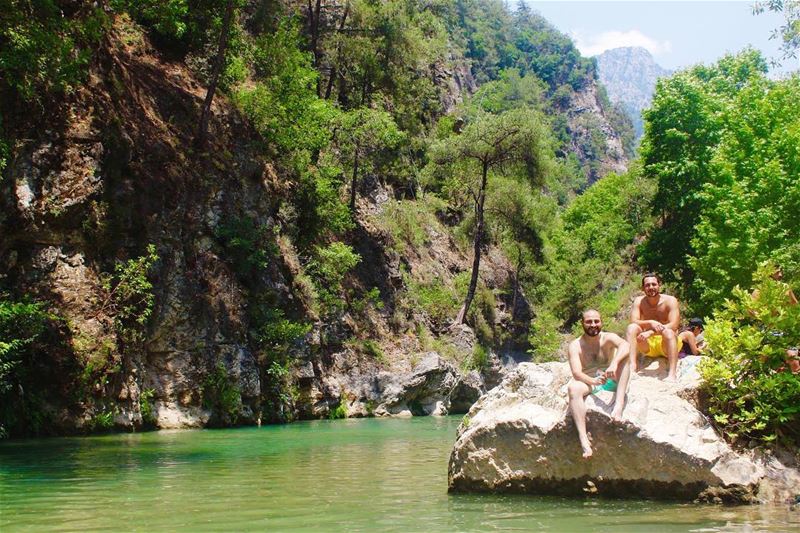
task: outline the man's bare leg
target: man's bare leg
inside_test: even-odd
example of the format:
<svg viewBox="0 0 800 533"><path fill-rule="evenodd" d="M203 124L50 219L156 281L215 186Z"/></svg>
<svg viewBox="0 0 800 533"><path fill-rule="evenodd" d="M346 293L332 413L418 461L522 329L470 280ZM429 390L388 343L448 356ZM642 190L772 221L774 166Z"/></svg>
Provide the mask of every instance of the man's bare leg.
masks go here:
<svg viewBox="0 0 800 533"><path fill-rule="evenodd" d="M630 323L626 330L626 339L629 345L629 354L630 372L634 373L638 371L637 358L637 336L642 332L642 328L636 324Z"/></svg>
<svg viewBox="0 0 800 533"><path fill-rule="evenodd" d="M626 359L621 362L622 367L614 399L614 407L612 411L612 419L615 421L620 421L625 404L627 392L627 388L630 377L630 365Z"/></svg>
<svg viewBox="0 0 800 533"><path fill-rule="evenodd" d="M586 430L586 414L585 397L591 392L591 388L586 383L575 381L571 381L568 386L570 410L578 432L579 440L583 450L582 454L583 458L590 458L593 452Z"/></svg>
<svg viewBox="0 0 800 533"><path fill-rule="evenodd" d="M666 354L669 364L668 381L677 381L677 367L678 359L677 336L675 332L669 328L665 328L661 333L662 339L662 351Z"/></svg>

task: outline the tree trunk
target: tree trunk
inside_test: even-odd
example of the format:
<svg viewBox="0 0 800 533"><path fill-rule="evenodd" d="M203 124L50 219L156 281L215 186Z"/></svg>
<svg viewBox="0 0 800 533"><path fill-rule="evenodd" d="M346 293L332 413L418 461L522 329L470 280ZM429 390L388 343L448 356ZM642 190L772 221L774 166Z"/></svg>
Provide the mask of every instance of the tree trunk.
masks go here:
<svg viewBox="0 0 800 533"><path fill-rule="evenodd" d="M319 49L319 26L321 14L321 0L317 0L313 9L311 6L311 0L308 2L310 13L310 45L314 60L314 65L315 69L319 70L321 56ZM318 76L317 81L317 95L321 97L321 81Z"/></svg>
<svg viewBox="0 0 800 533"><path fill-rule="evenodd" d="M516 314L517 304L519 289L519 277L522 266L522 248L518 246L517 251L517 259L515 267L514 282L513 286L512 309L511 315L512 317L512 321L516 321Z"/></svg>
<svg viewBox="0 0 800 533"><path fill-rule="evenodd" d="M352 178L351 185L350 205L350 209L351 213L355 213L356 205L356 196L357 178L359 159L358 155L359 145L356 145L354 159Z"/></svg>
<svg viewBox="0 0 800 533"><path fill-rule="evenodd" d="M325 101L329 99L331 94L333 85L335 80L337 76L337 70L336 66L332 64L328 81L324 96ZM338 32L341 33L344 29L349 12L350 6L347 2L339 27ZM341 51L340 47L337 47L337 59L339 58Z"/></svg>
<svg viewBox="0 0 800 533"><path fill-rule="evenodd" d="M234 0L229 0L226 6L216 56L214 60L210 82L204 102L195 139L195 144L199 147L205 146L210 110L219 80L222 71L232 23L235 5Z"/></svg>
<svg viewBox="0 0 800 533"><path fill-rule="evenodd" d="M484 225L484 204L485 200L489 165L487 161L483 161L482 178L478 201L476 208L476 215L477 221L474 242L474 254L472 270L470 282L464 305L456 321L458 323L465 323L467 315L476 291L478 278L481 253L481 244L483 239Z"/></svg>

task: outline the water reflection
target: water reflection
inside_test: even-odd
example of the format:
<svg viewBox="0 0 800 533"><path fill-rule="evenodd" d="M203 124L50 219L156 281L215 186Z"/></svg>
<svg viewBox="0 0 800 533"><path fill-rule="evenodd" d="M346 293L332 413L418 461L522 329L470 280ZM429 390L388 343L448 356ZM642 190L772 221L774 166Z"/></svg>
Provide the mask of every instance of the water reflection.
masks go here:
<svg viewBox="0 0 800 533"><path fill-rule="evenodd" d="M728 508L635 501L588 500L504 495L448 495L446 491L447 460L459 419L454 417L441 419L316 421L283 426L229 430L168 432L12 442L0 445L0 531L233 531L610 531L790 531L800 529L800 514L773 507Z"/></svg>

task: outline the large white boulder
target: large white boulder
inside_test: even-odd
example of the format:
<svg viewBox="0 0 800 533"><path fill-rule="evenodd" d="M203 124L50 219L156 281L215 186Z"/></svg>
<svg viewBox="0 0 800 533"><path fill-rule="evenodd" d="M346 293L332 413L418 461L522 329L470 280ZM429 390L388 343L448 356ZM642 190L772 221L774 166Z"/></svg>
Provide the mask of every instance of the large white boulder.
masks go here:
<svg viewBox="0 0 800 533"><path fill-rule="evenodd" d="M679 383L669 383L656 377L658 364L654 363L632 379L622 422L613 422L610 416L613 393L605 392L587 397L587 427L593 442L594 455L589 459L583 459L574 424L569 414L566 388L571 376L567 363L522 364L497 387L485 394L472 408L462 424L449 462L449 487L451 491L505 491L573 495L596 492L605 496L613 496L722 501L733 503L785 499L800 487L798 471L783 466L773 457L736 453L720 436L707 419L693 404L699 382L695 367L700 357L688 357L679 363Z"/></svg>

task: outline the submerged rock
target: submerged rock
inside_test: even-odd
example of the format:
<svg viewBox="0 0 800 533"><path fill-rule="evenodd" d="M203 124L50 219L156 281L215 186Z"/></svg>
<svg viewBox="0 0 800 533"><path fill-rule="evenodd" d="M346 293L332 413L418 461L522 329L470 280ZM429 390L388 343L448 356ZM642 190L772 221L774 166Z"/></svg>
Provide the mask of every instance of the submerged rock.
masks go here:
<svg viewBox="0 0 800 533"><path fill-rule="evenodd" d="M588 460L583 459L574 424L569 414L566 388L571 376L567 363L522 364L497 387L483 396L470 411L468 420L462 424L449 462L449 487L451 491L523 492L545 494L622 496L741 503L784 500L800 483L800 474L775 459L737 453L720 436L692 402L699 381L695 368L700 357L688 357L679 363L679 383L668 383L652 375L659 373L650 367L631 380L629 398L621 422L613 422L610 416L613 393L603 392L587 397L587 427L593 442L594 455Z"/></svg>

